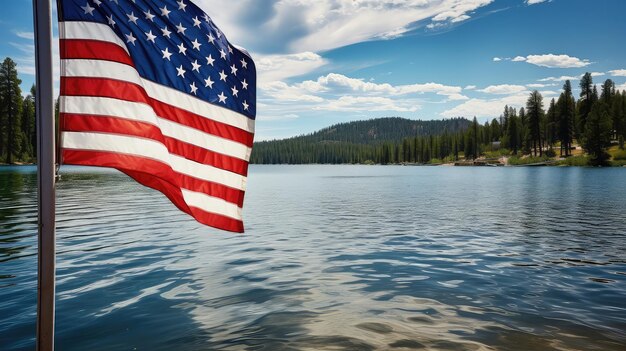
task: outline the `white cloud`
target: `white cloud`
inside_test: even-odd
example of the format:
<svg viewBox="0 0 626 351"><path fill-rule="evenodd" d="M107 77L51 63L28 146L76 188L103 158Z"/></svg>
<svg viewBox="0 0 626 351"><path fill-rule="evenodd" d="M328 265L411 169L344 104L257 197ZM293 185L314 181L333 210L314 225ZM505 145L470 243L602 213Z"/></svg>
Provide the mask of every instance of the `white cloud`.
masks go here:
<svg viewBox="0 0 626 351"><path fill-rule="evenodd" d="M567 80L579 80L580 78L581 77L571 76L562 76L558 77L549 77L537 80L540 82L563 82Z"/></svg>
<svg viewBox="0 0 626 351"><path fill-rule="evenodd" d="M533 89L543 88L551 86L555 86L557 84L527 84L526 87Z"/></svg>
<svg viewBox="0 0 626 351"><path fill-rule="evenodd" d="M443 112L439 115L446 118L461 117L471 118L475 116L479 118L495 118L501 114L505 105L517 108L525 106L528 96L529 95L520 93L496 99L471 99L457 106Z"/></svg>
<svg viewBox="0 0 626 351"><path fill-rule="evenodd" d="M590 73L592 77L604 76L606 74L603 72L592 72Z"/></svg>
<svg viewBox="0 0 626 351"><path fill-rule="evenodd" d="M259 85L263 85L265 82L269 82L281 80L291 77L306 74L319 68L327 64L327 61L318 54L311 52L303 52L303 53L284 55L270 55L264 56L260 55L255 58L255 61L259 77Z"/></svg>
<svg viewBox="0 0 626 351"><path fill-rule="evenodd" d="M506 95L516 94L527 91L527 87L519 85L514 85L504 84L502 85L493 85L477 91L489 94Z"/></svg>
<svg viewBox="0 0 626 351"><path fill-rule="evenodd" d="M32 40L34 40L34 33L32 32L26 32L16 31L15 34L17 36L20 38Z"/></svg>
<svg viewBox="0 0 626 351"><path fill-rule="evenodd" d="M474 90L478 87L475 85L469 85L464 88L466 90Z"/></svg>
<svg viewBox="0 0 626 351"><path fill-rule="evenodd" d="M611 76L622 77L626 77L626 69L620 69L616 70L613 70L609 71L609 73Z"/></svg>
<svg viewBox="0 0 626 351"><path fill-rule="evenodd" d="M528 5L532 5L542 3L547 1L549 0L526 0L526 4Z"/></svg>
<svg viewBox="0 0 626 351"><path fill-rule="evenodd" d="M621 91L626 91L626 83L622 83L624 84L617 85L616 84L615 89Z"/></svg>
<svg viewBox="0 0 626 351"><path fill-rule="evenodd" d="M494 57L493 60L493 62L497 62L502 61L502 59L498 57Z"/></svg>
<svg viewBox="0 0 626 351"><path fill-rule="evenodd" d="M283 54L312 51L318 52L378 38L392 38L403 34L417 26L426 25L427 20L432 20L431 24L457 23L469 19L474 11L493 2L494 0L322 0L313 1L293 0L196 0L197 4L204 9L227 35L231 42L243 45L253 52Z"/></svg>
<svg viewBox="0 0 626 351"><path fill-rule="evenodd" d="M350 96L346 95L334 100L329 100L322 104L313 108L316 110L339 111L386 111L409 112L414 112L420 109L420 106L409 101L400 101L391 99L386 97L374 96Z"/></svg>
<svg viewBox="0 0 626 351"><path fill-rule="evenodd" d="M527 63L543 67L554 68L576 68L585 67L591 64L590 60L585 59L581 59L576 57L572 57L567 55L542 54L544 55L529 55L525 57L519 56L515 57L512 61L517 62L527 62Z"/></svg>

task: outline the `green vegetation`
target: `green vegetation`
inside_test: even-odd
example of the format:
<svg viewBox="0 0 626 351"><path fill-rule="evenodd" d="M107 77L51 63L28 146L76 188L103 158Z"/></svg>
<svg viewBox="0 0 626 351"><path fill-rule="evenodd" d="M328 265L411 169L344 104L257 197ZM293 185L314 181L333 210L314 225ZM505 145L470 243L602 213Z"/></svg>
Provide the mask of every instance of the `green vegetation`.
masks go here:
<svg viewBox="0 0 626 351"><path fill-rule="evenodd" d="M567 158L558 164L569 165L617 165L624 160L611 160L611 154L606 151L614 143L623 149L626 136L626 91L617 91L611 79L604 81L600 97L590 74L586 73L580 81L581 92L578 100L573 96L571 83L567 80L558 99L551 99L546 112L542 95L536 90L530 94L525 107L518 109L506 106L501 116L481 125L475 117L472 121L462 118L434 121L417 121L399 118L385 118L339 124L312 134L281 140L266 141L255 143L251 163L276 164L300 164L304 163L357 164L389 164L410 163L427 164L465 160L475 160L480 157L495 159L505 156L511 156L509 164L530 164L549 161L558 156ZM577 144L582 146L587 155L581 155Z"/></svg>
<svg viewBox="0 0 626 351"><path fill-rule="evenodd" d="M20 87L21 81L18 77L15 62L7 57L0 65L0 161L9 164L19 162L32 162L36 155L35 109L34 100L34 87L31 91L31 94L23 98Z"/></svg>

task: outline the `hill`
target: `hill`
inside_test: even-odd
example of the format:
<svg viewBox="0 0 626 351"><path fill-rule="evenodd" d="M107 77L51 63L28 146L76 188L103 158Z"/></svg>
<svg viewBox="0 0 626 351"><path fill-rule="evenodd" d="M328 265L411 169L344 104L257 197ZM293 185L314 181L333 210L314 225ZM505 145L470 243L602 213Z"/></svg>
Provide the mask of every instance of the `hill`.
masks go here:
<svg viewBox="0 0 626 351"><path fill-rule="evenodd" d="M469 129L471 121L461 118L428 121L414 120L396 117L388 117L375 119L349 122L334 125L313 133L286 139L258 142L254 146L251 162L259 164L272 164L331 163L360 163L379 159L387 144L396 145L410 138L434 136L448 133L455 134Z"/></svg>

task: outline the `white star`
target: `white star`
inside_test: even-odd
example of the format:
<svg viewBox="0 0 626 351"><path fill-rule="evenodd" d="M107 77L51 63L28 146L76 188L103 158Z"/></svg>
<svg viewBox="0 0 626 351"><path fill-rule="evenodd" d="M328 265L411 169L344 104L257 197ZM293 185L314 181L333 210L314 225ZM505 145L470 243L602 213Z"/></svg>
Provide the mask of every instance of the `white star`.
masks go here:
<svg viewBox="0 0 626 351"><path fill-rule="evenodd" d="M155 43L156 36L153 34L151 30L149 32L145 33L147 37L147 40L152 42Z"/></svg>
<svg viewBox="0 0 626 351"><path fill-rule="evenodd" d="M163 59L168 59L166 60L171 61L170 58L172 55L173 54L169 52L167 46L165 50L161 50L163 54Z"/></svg>
<svg viewBox="0 0 626 351"><path fill-rule="evenodd" d="M206 56L207 61L207 65L209 65L214 66L214 62L215 60L213 59L211 53L207 58Z"/></svg>
<svg viewBox="0 0 626 351"><path fill-rule="evenodd" d="M219 102L223 102L222 103L226 104L226 100L227 98L222 91L218 96L219 100Z"/></svg>
<svg viewBox="0 0 626 351"><path fill-rule="evenodd" d="M138 18L134 15L134 12L131 12L131 14L126 14L129 19L128 22L133 22L136 26L137 24L137 22L136 22Z"/></svg>
<svg viewBox="0 0 626 351"><path fill-rule="evenodd" d="M192 41L193 48L199 51L202 44L197 41L197 39L194 39L193 43Z"/></svg>
<svg viewBox="0 0 626 351"><path fill-rule="evenodd" d="M170 36L171 32L167 29L167 26L165 26L162 30L161 28L162 34L165 37L170 38Z"/></svg>
<svg viewBox="0 0 626 351"><path fill-rule="evenodd" d="M135 45L135 41L138 40L134 37L132 32L129 32L131 33L125 35L127 39L126 43L132 43L134 47Z"/></svg>
<svg viewBox="0 0 626 351"><path fill-rule="evenodd" d="M245 78L242 82L242 88L246 90L248 89L248 84Z"/></svg>
<svg viewBox="0 0 626 351"><path fill-rule="evenodd" d="M184 43L180 43L182 44L178 45L179 53L181 53L186 56L186 52L187 48L184 45Z"/></svg>
<svg viewBox="0 0 626 351"><path fill-rule="evenodd" d="M233 51L231 47L229 46L228 45L228 50L230 54L233 54Z"/></svg>
<svg viewBox="0 0 626 351"><path fill-rule="evenodd" d="M226 81L227 75L225 73L223 69L219 74L220 74L220 80L224 81L225 83Z"/></svg>
<svg viewBox="0 0 626 351"><path fill-rule="evenodd" d="M217 38L220 39L222 35L222 34L219 30L219 29L216 30Z"/></svg>
<svg viewBox="0 0 626 351"><path fill-rule="evenodd" d="M179 0L181 1L177 1L177 2L179 6L179 8L177 9L185 11L185 9L187 5L185 4L184 4L183 0Z"/></svg>
<svg viewBox="0 0 626 351"><path fill-rule="evenodd" d="M245 102L244 100L243 104L244 110L245 110L247 111L249 107L249 105L246 100Z"/></svg>
<svg viewBox="0 0 626 351"><path fill-rule="evenodd" d="M220 49L220 55L222 59L226 60L226 54L223 49Z"/></svg>
<svg viewBox="0 0 626 351"><path fill-rule="evenodd" d="M182 33L183 35L186 33L184 33L186 29L183 25L182 27L182 23L178 23L180 24L177 27L176 25L177 31L177 33Z"/></svg>
<svg viewBox="0 0 626 351"><path fill-rule="evenodd" d="M193 82L190 86L191 92L192 94L196 94L197 95L197 93L196 93L198 88L195 86L195 82Z"/></svg>
<svg viewBox="0 0 626 351"><path fill-rule="evenodd" d="M246 59L243 59L239 62L241 62L243 68L246 69L247 69L247 61L244 60Z"/></svg>
<svg viewBox="0 0 626 351"><path fill-rule="evenodd" d="M103 3L99 0L93 0L94 3L98 6L99 6Z"/></svg>
<svg viewBox="0 0 626 351"><path fill-rule="evenodd" d="M161 15L166 17L169 18L169 13L172 12L168 10L166 5L165 7L164 5L164 8L159 8L161 11Z"/></svg>
<svg viewBox="0 0 626 351"><path fill-rule="evenodd" d="M201 22L202 21L198 20L197 16L193 18L194 26L200 28Z"/></svg>
<svg viewBox="0 0 626 351"><path fill-rule="evenodd" d="M205 87L208 87L212 89L214 82L212 81L210 76L206 79L205 80Z"/></svg>
<svg viewBox="0 0 626 351"><path fill-rule="evenodd" d="M180 76L184 78L184 76L186 72L183 68L183 67L181 64L180 67L176 68L177 70L177 76Z"/></svg>
<svg viewBox="0 0 626 351"><path fill-rule="evenodd" d="M115 27L116 22L113 19L113 15L109 16L106 16L107 20L108 20L108 24L112 26L113 27Z"/></svg>
<svg viewBox="0 0 626 351"><path fill-rule="evenodd" d="M238 93L239 91L235 88L237 87L233 87L232 89L231 87L232 93L232 95L236 97L238 97Z"/></svg>
<svg viewBox="0 0 626 351"><path fill-rule="evenodd" d="M192 64L193 68L192 69L193 71L197 71L199 74L199 70L201 66L201 65L197 63L197 60L195 60Z"/></svg>
<svg viewBox="0 0 626 351"><path fill-rule="evenodd" d="M152 22L155 20L153 20L155 16L153 13L152 15L149 9L147 12L144 12L145 16L146 19L152 21Z"/></svg>
<svg viewBox="0 0 626 351"><path fill-rule="evenodd" d="M84 14L89 14L93 16L93 10L94 12L95 8L91 7L89 3L87 2L85 6L81 7L81 8L85 11Z"/></svg>
<svg viewBox="0 0 626 351"><path fill-rule="evenodd" d="M209 43L213 44L215 40L215 39L211 33L208 35L208 39Z"/></svg>
<svg viewBox="0 0 626 351"><path fill-rule="evenodd" d="M210 21L210 20L209 16L205 13L203 17L203 18L208 24Z"/></svg>
<svg viewBox="0 0 626 351"><path fill-rule="evenodd" d="M235 75L235 77L238 70L234 64L230 67L231 69L231 74Z"/></svg>

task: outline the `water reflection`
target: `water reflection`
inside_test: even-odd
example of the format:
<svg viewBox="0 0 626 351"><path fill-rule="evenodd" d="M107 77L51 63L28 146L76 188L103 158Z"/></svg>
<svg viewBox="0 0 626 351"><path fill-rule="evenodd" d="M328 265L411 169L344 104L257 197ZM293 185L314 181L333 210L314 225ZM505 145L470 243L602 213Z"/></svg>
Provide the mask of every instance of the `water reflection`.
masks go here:
<svg viewBox="0 0 626 351"><path fill-rule="evenodd" d="M76 350L141 349L218 350L623 350L626 326L626 220L623 209L626 175L622 170L566 169L505 169L393 167L252 167L245 213L248 231L244 236L221 233L196 224L157 193L136 184L116 172L75 169L66 170L58 189L58 348ZM0 344L10 350L32 349L34 318L34 253L33 174L6 177L0 173L2 188L2 213L1 249L23 251L0 265Z"/></svg>

